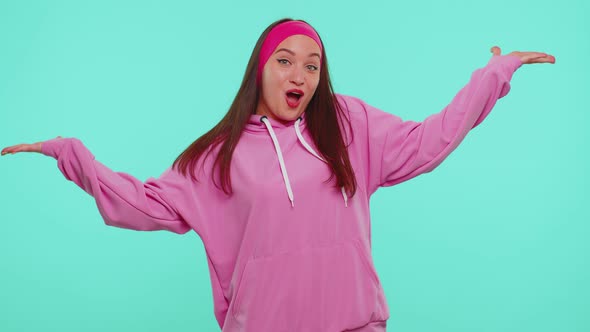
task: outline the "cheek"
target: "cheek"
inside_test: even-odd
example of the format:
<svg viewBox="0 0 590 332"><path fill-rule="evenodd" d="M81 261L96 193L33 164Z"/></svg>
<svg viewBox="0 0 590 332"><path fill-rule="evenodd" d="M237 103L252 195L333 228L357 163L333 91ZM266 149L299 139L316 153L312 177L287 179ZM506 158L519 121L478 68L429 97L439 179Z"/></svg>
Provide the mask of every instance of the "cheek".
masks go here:
<svg viewBox="0 0 590 332"><path fill-rule="evenodd" d="M269 74L271 73L266 72L263 75L262 94L267 104L268 103L272 103L273 95L277 94L276 93L276 83L273 76Z"/></svg>
<svg viewBox="0 0 590 332"><path fill-rule="evenodd" d="M287 79L288 74L283 71L279 70L270 70L270 67L268 71L263 72L263 77L262 94L267 104L275 104L280 102L284 97L283 93L284 83Z"/></svg>
<svg viewBox="0 0 590 332"><path fill-rule="evenodd" d="M315 93L319 84L319 80L317 79L315 79L311 81L309 85L310 93L309 92L310 100Z"/></svg>

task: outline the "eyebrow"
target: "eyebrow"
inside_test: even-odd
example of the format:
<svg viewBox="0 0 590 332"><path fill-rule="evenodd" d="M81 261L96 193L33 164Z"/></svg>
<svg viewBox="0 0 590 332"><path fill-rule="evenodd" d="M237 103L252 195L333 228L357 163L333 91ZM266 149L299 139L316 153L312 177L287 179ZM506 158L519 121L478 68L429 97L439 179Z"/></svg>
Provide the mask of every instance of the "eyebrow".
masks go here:
<svg viewBox="0 0 590 332"><path fill-rule="evenodd" d="M294 56L295 56L295 52L294 52L290 50L285 48L281 48L276 51L275 54L281 51L285 51L289 53ZM321 59L321 57L319 53L311 53L310 52L309 57L316 56Z"/></svg>

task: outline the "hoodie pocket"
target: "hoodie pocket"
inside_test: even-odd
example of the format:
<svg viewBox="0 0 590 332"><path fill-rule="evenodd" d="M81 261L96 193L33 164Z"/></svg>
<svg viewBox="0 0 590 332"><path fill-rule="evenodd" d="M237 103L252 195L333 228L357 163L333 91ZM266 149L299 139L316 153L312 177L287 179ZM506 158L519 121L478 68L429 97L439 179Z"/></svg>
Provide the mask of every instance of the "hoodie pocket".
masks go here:
<svg viewBox="0 0 590 332"><path fill-rule="evenodd" d="M359 240L350 240L346 242L324 247L307 248L296 252L283 253L271 256L252 259L247 262L238 285L235 299L230 308L233 317L248 331L288 331L305 329L311 331L339 331L364 325L373 320L383 318L385 314L378 294L381 290L379 280L373 268L368 254Z"/></svg>

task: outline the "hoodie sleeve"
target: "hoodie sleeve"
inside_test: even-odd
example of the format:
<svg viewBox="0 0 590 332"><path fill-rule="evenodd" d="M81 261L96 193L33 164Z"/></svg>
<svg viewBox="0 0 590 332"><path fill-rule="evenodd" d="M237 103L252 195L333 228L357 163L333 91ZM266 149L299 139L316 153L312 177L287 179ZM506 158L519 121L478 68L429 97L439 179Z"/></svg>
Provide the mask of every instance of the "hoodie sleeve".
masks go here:
<svg viewBox="0 0 590 332"><path fill-rule="evenodd" d="M158 179L151 177L144 183L129 174L113 171L95 159L93 155L78 138L57 138L42 142L42 154L55 158L59 169L67 179L73 182L89 194L94 197L99 211L107 225L141 231L167 230L181 235L192 229L184 220L173 204L175 195L180 195L185 178L169 167Z"/></svg>
<svg viewBox="0 0 590 332"><path fill-rule="evenodd" d="M471 129L479 125L490 112L497 100L505 96L510 90L510 81L514 72L523 64L518 57L509 55L493 56L486 66L473 72L469 81L455 96L450 103L438 113L431 115L421 122L411 121L404 121L399 117L373 107L357 99L353 101L361 111L351 111L362 118L362 127L361 132L365 132L368 162L367 168L368 174L368 190L371 194L380 187L392 186L433 170L455 149Z"/></svg>

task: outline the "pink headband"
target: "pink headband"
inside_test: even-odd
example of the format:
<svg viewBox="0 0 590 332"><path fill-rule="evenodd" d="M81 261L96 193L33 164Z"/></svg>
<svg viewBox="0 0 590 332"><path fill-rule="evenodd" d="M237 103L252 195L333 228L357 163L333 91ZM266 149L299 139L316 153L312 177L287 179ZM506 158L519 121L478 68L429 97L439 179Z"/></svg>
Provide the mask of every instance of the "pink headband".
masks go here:
<svg viewBox="0 0 590 332"><path fill-rule="evenodd" d="M310 37L317 43L320 48L320 52L322 49L322 43L317 33L311 26L304 22L298 21L287 21L276 26L269 32L263 43L260 51L257 75L257 81L260 85L263 68L270 57L280 43L287 38L293 35L304 35Z"/></svg>

